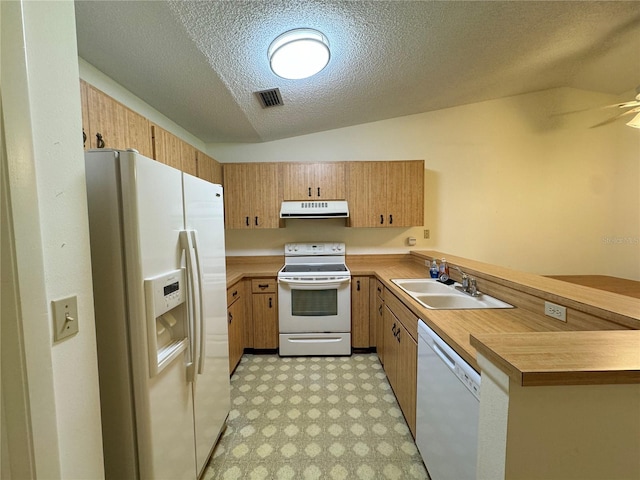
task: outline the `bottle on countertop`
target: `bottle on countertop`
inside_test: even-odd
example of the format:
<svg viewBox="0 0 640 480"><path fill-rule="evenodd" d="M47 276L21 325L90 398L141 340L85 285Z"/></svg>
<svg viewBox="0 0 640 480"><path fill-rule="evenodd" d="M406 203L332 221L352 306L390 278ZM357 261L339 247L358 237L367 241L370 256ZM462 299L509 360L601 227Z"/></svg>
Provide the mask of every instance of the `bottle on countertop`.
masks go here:
<svg viewBox="0 0 640 480"><path fill-rule="evenodd" d="M436 259L433 259L431 263L430 270L430 277L433 278L437 279L439 276L439 272L438 265Z"/></svg>
<svg viewBox="0 0 640 480"><path fill-rule="evenodd" d="M445 258L442 258L439 268L439 273L438 277L441 281L445 281L449 279L449 267L447 262Z"/></svg>

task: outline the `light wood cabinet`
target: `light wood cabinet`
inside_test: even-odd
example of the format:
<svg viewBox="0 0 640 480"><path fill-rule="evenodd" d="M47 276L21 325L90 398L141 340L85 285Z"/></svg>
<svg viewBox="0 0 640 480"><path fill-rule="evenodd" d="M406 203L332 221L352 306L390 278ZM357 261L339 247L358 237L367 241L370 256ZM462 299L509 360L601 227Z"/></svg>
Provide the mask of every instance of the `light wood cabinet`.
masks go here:
<svg viewBox="0 0 640 480"><path fill-rule="evenodd" d="M223 171L225 195L225 228L232 229L279 228L279 212L281 200L278 178L278 163L243 163L241 164L223 164Z"/></svg>
<svg viewBox="0 0 640 480"><path fill-rule="evenodd" d="M370 279L366 276L353 276L351 282L351 343L353 348L368 348L370 345L370 337L369 290L369 285Z"/></svg>
<svg viewBox="0 0 640 480"><path fill-rule="evenodd" d="M417 317L412 313L389 291L385 290L383 321L384 334L384 369L412 434L415 438L416 410L417 370L417 342L415 336L417 332Z"/></svg>
<svg viewBox="0 0 640 480"><path fill-rule="evenodd" d="M354 227L399 227L420 226L424 224L424 160L414 161L366 162L348 162L347 185L348 199L350 211L349 226Z"/></svg>
<svg viewBox="0 0 640 480"><path fill-rule="evenodd" d="M150 122L144 117L129 109L101 91L81 80L80 82L82 107L83 129L86 139L84 143L85 149L107 148L120 149L135 149L144 156L151 157L153 152L151 141Z"/></svg>
<svg viewBox="0 0 640 480"><path fill-rule="evenodd" d="M253 347L257 349L278 349L278 316L277 293L277 282L275 278L260 278L251 280L252 290L253 341Z"/></svg>
<svg viewBox="0 0 640 480"><path fill-rule="evenodd" d="M222 166L219 162L198 150L196 151L197 167L197 176L212 183L219 184L223 184Z"/></svg>
<svg viewBox="0 0 640 480"><path fill-rule="evenodd" d="M384 292L384 286L380 281L376 280L375 291L375 306L371 313L372 317L372 325L375 325L376 337L376 341L375 345L377 354L381 363L384 365L385 361L384 341L385 337L384 332L385 332L383 320L384 306L383 296Z"/></svg>
<svg viewBox="0 0 640 480"><path fill-rule="evenodd" d="M176 136L156 125L152 125L151 129L153 145L153 158L160 162L195 176L197 175L197 168L196 149L191 145Z"/></svg>
<svg viewBox="0 0 640 480"><path fill-rule="evenodd" d="M244 332L245 306L242 291L242 282L239 282L227 289L227 310L228 332L229 358L229 367L230 375L234 371L242 356L244 351Z"/></svg>
<svg viewBox="0 0 640 480"><path fill-rule="evenodd" d="M328 162L324 163L280 163L280 177L282 181L283 200L341 200L345 199L346 182L345 177L345 163L339 162Z"/></svg>

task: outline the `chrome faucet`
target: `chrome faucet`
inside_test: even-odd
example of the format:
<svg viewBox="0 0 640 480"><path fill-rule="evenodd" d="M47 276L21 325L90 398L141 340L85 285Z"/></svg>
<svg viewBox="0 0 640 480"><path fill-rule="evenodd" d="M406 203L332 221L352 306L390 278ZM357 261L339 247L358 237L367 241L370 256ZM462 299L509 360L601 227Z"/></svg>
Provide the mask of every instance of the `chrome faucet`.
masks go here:
<svg viewBox="0 0 640 480"><path fill-rule="evenodd" d="M466 273L462 271L459 267L454 265L450 267L456 270L460 273L462 278L461 285L454 287L458 290L473 297L481 295L477 288L477 283L475 278L470 276Z"/></svg>

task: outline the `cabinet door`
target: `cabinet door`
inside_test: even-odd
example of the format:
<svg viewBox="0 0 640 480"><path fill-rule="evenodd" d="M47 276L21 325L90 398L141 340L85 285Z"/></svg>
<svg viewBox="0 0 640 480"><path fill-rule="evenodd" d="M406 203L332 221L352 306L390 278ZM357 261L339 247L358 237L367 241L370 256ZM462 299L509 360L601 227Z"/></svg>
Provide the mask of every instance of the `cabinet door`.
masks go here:
<svg viewBox="0 0 640 480"><path fill-rule="evenodd" d="M127 120L125 107L102 92L88 85L87 90L88 114L89 118L88 147L92 149L103 148L125 149L134 147L126 144L125 131L125 127Z"/></svg>
<svg viewBox="0 0 640 480"><path fill-rule="evenodd" d="M424 225L424 161L407 161L387 162L386 184L386 196L387 204L385 215L386 226L399 227L419 226Z"/></svg>
<svg viewBox="0 0 640 480"><path fill-rule="evenodd" d="M417 371L417 344L404 327L400 324L400 329L396 337L398 345L397 380L397 387L396 394L399 403L412 434L415 439L416 409Z"/></svg>
<svg viewBox="0 0 640 480"><path fill-rule="evenodd" d="M380 361L384 366L385 360L385 354L384 347L385 333L384 318L383 285L377 281L376 292L375 322L376 328L376 351Z"/></svg>
<svg viewBox="0 0 640 480"><path fill-rule="evenodd" d="M396 333L400 327L400 322L386 305L383 307L384 337L384 369L390 384L397 397L397 375L398 353L398 345L396 337Z"/></svg>
<svg viewBox="0 0 640 480"><path fill-rule="evenodd" d="M378 227L382 225L386 211L386 201L385 197L386 185L386 175L385 162L348 162L347 187L350 216L348 222L350 227Z"/></svg>
<svg viewBox="0 0 640 480"><path fill-rule="evenodd" d="M370 346L369 341L369 277L363 276L357 276L352 278L351 289L351 337L352 347L357 348L367 348Z"/></svg>
<svg viewBox="0 0 640 480"><path fill-rule="evenodd" d="M96 148L135 149L143 155L152 158L151 134L149 121L144 117L134 112L102 92L83 81L85 92L81 92L81 99L87 104L83 106L83 122L87 139L85 143L85 148Z"/></svg>
<svg viewBox="0 0 640 480"><path fill-rule="evenodd" d="M253 314L254 340L254 348L259 349L274 349L278 348L278 311L276 294L272 293L266 294L252 294Z"/></svg>
<svg viewBox="0 0 640 480"><path fill-rule="evenodd" d="M156 125L152 125L153 149L153 158L158 161L195 176L197 175L197 170L196 149L178 137L161 128Z"/></svg>
<svg viewBox="0 0 640 480"><path fill-rule="evenodd" d="M249 172L249 164L225 164L223 167L224 187L225 201L225 226L230 229L251 228L250 218L252 205L251 179L248 178Z"/></svg>
<svg viewBox="0 0 640 480"><path fill-rule="evenodd" d="M283 187L283 200L316 200L321 199L326 200L345 199L345 163L325 162L327 163L282 163L279 168Z"/></svg>
<svg viewBox="0 0 640 480"><path fill-rule="evenodd" d="M245 163L243 164L225 164L223 168L225 195L225 226L230 229L249 228L279 228L279 212L281 197L278 185L278 165L270 163Z"/></svg>
<svg viewBox="0 0 640 480"><path fill-rule="evenodd" d="M200 151L196 151L197 167L197 176L200 178L216 184L222 184L222 165L214 159Z"/></svg>
<svg viewBox="0 0 640 480"><path fill-rule="evenodd" d="M244 350L243 334L244 326L244 306L242 300L238 298L228 309L228 331L229 353L229 365L230 373L232 373L242 357Z"/></svg>

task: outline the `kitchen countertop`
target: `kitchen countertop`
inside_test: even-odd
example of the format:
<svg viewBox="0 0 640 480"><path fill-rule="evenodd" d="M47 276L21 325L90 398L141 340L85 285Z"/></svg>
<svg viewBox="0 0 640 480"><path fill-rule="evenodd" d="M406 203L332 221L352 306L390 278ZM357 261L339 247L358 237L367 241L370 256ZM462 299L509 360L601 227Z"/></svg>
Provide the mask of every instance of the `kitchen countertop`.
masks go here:
<svg viewBox="0 0 640 480"><path fill-rule="evenodd" d="M630 328L634 328L636 320L640 329L640 300L606 292L602 295L584 287L556 280L492 266L436 252L413 252L412 255L375 255L347 256L347 263L353 275L376 276L420 318L424 321L470 364L478 371L477 349L514 379L524 385L539 385L613 383L640 383L640 331L621 330L617 331L568 332L563 328L555 326L542 315L522 308L466 310L430 310L425 308L393 283L392 278L424 278L428 276L427 268L421 264L425 256L445 257L451 262L474 271L487 272L491 278L512 285L522 280L522 291L535 292L549 291L577 304L585 300L590 308L603 312L606 319L607 308L613 307L618 315L629 315ZM282 256L268 257L227 257L227 285L231 286L244 277L276 276L284 261ZM621 356L618 363L611 361L603 352L620 352ZM518 354L528 345L535 353L529 356ZM584 363L576 363L575 358L585 359ZM552 363L554 369L550 372L546 371ZM537 367L534 358L541 358Z"/></svg>

